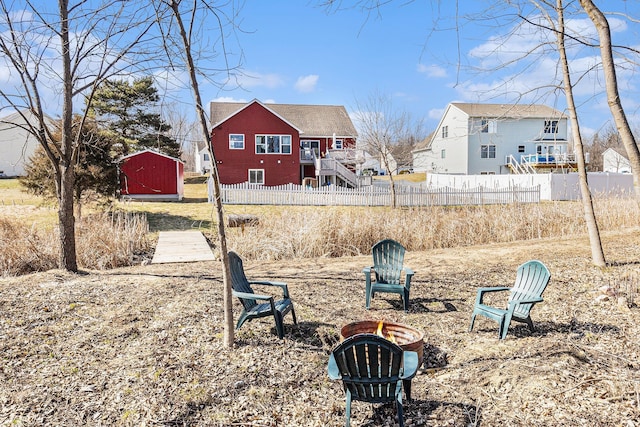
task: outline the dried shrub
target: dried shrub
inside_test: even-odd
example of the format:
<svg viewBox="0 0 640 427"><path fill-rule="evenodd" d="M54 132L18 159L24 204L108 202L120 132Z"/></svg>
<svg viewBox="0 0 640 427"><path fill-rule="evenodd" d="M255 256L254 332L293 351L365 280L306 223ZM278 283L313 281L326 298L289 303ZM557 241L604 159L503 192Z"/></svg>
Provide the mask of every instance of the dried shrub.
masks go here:
<svg viewBox="0 0 640 427"><path fill-rule="evenodd" d="M152 246L148 238L148 224L144 215L119 213L103 213L84 218L77 223L76 234L77 256L79 267L91 269L107 269L139 263L139 256L146 254ZM0 218L0 275L6 277L57 268L59 240L57 231L39 229L34 225L29 227L16 220Z"/></svg>

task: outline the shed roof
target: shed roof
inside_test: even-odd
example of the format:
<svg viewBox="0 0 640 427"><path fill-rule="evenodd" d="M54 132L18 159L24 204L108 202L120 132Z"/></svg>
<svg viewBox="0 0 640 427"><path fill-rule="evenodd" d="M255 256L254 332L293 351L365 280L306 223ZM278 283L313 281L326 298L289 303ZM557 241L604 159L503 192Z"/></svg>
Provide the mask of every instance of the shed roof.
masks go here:
<svg viewBox="0 0 640 427"><path fill-rule="evenodd" d="M129 158L138 156L145 153L150 153L159 156L167 158L173 160L177 162L184 163L182 160L154 150L147 148L148 149L143 149L136 152L131 153L127 155L120 157L119 161L124 161L124 160Z"/></svg>
<svg viewBox="0 0 640 427"><path fill-rule="evenodd" d="M231 117L252 103L258 103L295 127L306 137L330 137L334 134L338 137L357 137L357 132L344 106L332 105L308 105L286 104L265 104L255 100L248 103L224 102L210 102L211 123L215 126Z"/></svg>
<svg viewBox="0 0 640 427"><path fill-rule="evenodd" d="M560 111L548 106L539 104L514 104L491 104L469 103L453 103L451 104L471 117L519 118L568 118L565 114Z"/></svg>

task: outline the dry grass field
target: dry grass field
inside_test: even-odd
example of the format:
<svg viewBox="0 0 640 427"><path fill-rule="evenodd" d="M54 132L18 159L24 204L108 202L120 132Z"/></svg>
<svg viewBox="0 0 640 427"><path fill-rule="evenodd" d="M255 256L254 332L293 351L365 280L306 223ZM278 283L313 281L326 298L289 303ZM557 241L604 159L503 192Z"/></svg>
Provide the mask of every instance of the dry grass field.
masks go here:
<svg viewBox="0 0 640 427"><path fill-rule="evenodd" d="M285 339L279 340L269 318L250 322L236 332L234 348L223 347L223 288L218 262L136 265L106 269L84 268L76 274L53 270L2 278L0 286L0 426L344 426L344 394L339 383L328 380L326 369L329 352L338 341L340 326L358 320L383 320L404 323L425 332L425 362L413 382L413 400L405 403L406 426L640 426L640 312L639 308L640 226L634 205L613 211L614 201L598 203L598 211L603 218L602 236L609 267L599 269L591 264L589 244L579 220L581 211L570 204L543 205L535 209L501 207L455 210L456 216L444 218L446 211L407 211L384 215L388 223L377 226L380 234L391 234L409 248L405 263L415 270L409 311L405 314L397 295L377 294L370 310L365 310L363 267L372 263L364 245L381 236L369 230L380 217L329 209L309 226L319 232L293 233L293 223L283 223L286 214L263 210L260 227L231 231L231 248L241 253L250 279L287 281L298 317L298 326L285 317ZM517 266L529 259L539 259L548 266L553 276L541 302L532 311L536 332L514 323L504 341L498 340L496 323L479 317L473 332L467 332L477 287L512 284ZM352 426L394 426L394 406L353 403ZM289 254L305 255L305 240L325 254L293 257ZM442 231L429 241L424 237L432 228ZM333 256L328 250L346 249L349 255ZM343 229L347 221L360 224L348 232ZM418 223L412 218L421 215L432 219ZM454 246L452 239L457 233L465 237ZM316 234L328 234L329 238L311 241ZM505 233L513 229L527 229L525 234ZM240 311L239 302L233 301L236 319ZM478 242L491 236L498 242ZM515 221L509 228L500 224Z"/></svg>

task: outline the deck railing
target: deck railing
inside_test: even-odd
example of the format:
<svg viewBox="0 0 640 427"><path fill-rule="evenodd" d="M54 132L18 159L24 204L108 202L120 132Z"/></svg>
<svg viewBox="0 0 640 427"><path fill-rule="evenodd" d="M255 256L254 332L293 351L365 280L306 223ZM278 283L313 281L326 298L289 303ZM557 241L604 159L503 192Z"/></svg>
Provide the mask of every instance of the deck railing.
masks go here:
<svg viewBox="0 0 640 427"><path fill-rule="evenodd" d="M373 186L357 189L332 186L325 186L318 188L310 188L292 184L269 187L244 183L232 185L221 185L221 195L223 204L254 205L293 205L316 206L391 206L391 195L390 190L387 186L383 187ZM457 189L448 187L436 188L431 188L424 186L397 186L396 191L396 202L398 206L407 207L434 206L502 204L517 203L538 203L540 199L540 185L530 187L491 188L481 187L465 189Z"/></svg>

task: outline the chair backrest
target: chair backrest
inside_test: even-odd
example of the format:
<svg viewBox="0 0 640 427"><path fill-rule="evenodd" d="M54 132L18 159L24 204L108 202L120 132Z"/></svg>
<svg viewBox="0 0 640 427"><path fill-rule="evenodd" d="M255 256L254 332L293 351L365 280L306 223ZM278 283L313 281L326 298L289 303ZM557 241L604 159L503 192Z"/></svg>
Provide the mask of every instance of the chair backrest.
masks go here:
<svg viewBox="0 0 640 427"><path fill-rule="evenodd" d="M234 251L228 252L232 287L234 291L246 293L254 293L254 292L249 283L244 272L242 259ZM255 299L239 298L245 310L248 310L257 304Z"/></svg>
<svg viewBox="0 0 640 427"><path fill-rule="evenodd" d="M509 301L527 299L531 297L541 297L546 287L550 280L551 275L548 269L542 262L535 260L531 260L518 267L515 283L511 290ZM520 304L513 312L523 317L528 316L531 309L532 304Z"/></svg>
<svg viewBox="0 0 640 427"><path fill-rule="evenodd" d="M405 249L399 242L389 239L378 241L372 248L374 269L376 276L376 281L379 283L400 284L400 280L403 267Z"/></svg>
<svg viewBox="0 0 640 427"><path fill-rule="evenodd" d="M345 388L351 392L351 399L375 403L393 401L398 390L401 373L403 350L397 345L375 334L357 334L346 339L333 349L333 354Z"/></svg>

